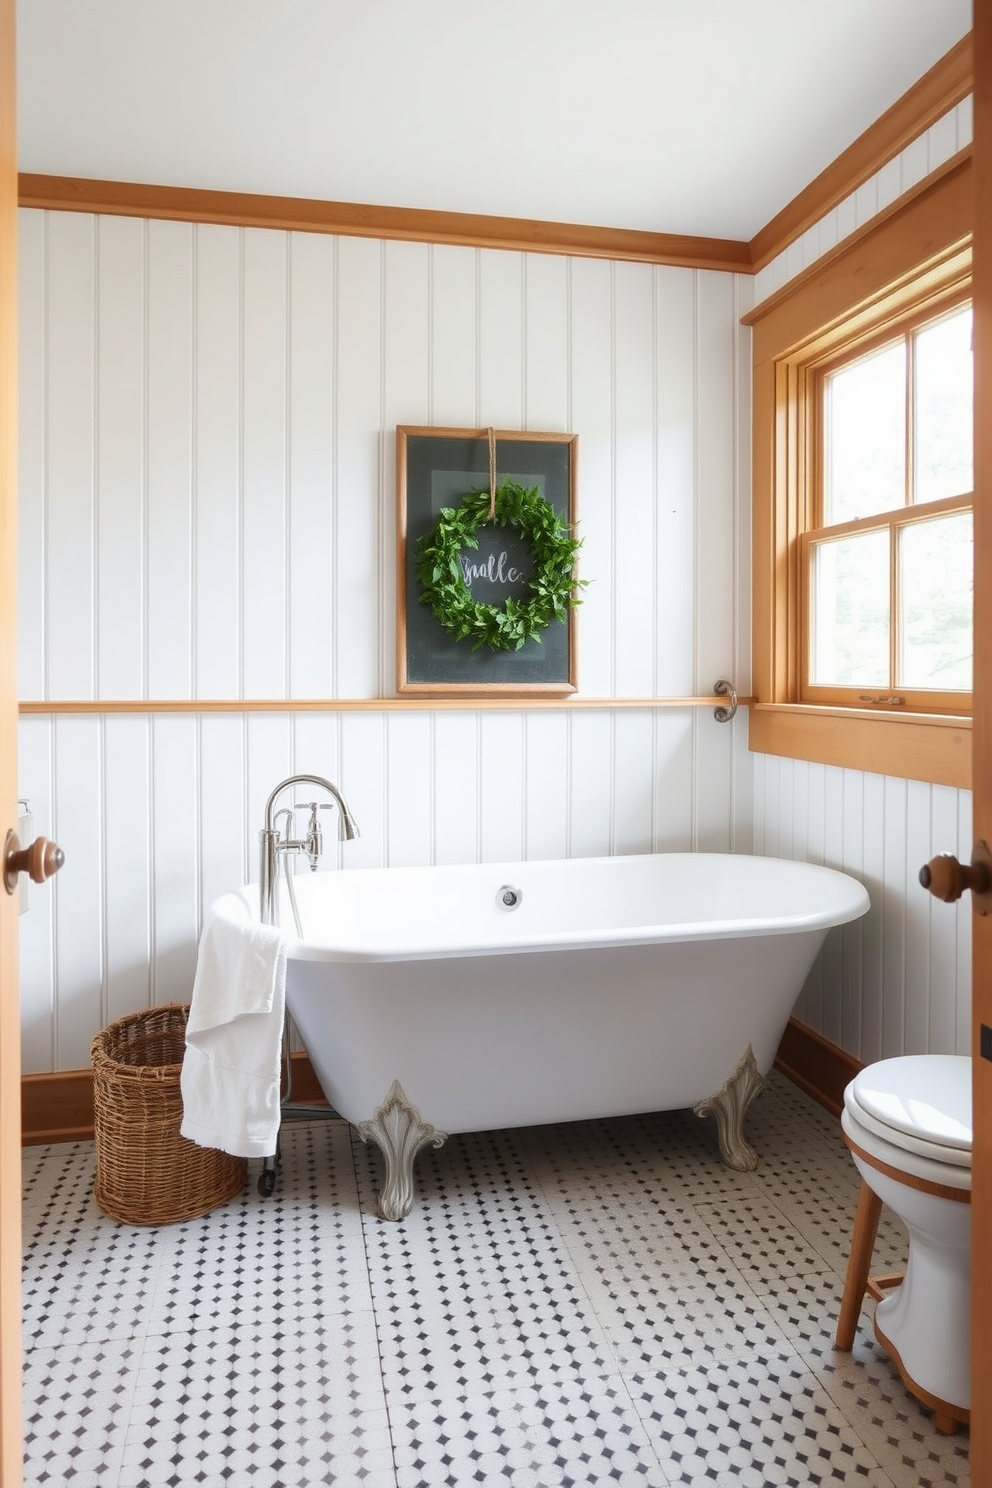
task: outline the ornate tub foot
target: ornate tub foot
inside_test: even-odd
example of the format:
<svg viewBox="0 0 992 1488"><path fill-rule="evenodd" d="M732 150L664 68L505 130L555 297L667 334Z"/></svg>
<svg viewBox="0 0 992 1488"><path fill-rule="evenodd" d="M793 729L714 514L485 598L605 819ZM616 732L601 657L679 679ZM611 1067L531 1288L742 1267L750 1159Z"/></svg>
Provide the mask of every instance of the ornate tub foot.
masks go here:
<svg viewBox="0 0 992 1488"><path fill-rule="evenodd" d="M380 1217L392 1221L402 1220L409 1212L413 1202L413 1164L421 1148L430 1144L439 1149L447 1139L447 1134L422 1121L419 1111L409 1103L398 1081L394 1080L385 1100L370 1119L358 1124L357 1131L364 1142L373 1141L382 1151L386 1166L385 1178L378 1204Z"/></svg>
<svg viewBox="0 0 992 1488"><path fill-rule="evenodd" d="M757 1153L744 1138L743 1129L744 1116L753 1099L765 1088L766 1082L757 1067L750 1043L735 1069L717 1094L692 1106L694 1114L702 1118L712 1113L716 1119L721 1158L728 1167L743 1172L753 1171L758 1165Z"/></svg>

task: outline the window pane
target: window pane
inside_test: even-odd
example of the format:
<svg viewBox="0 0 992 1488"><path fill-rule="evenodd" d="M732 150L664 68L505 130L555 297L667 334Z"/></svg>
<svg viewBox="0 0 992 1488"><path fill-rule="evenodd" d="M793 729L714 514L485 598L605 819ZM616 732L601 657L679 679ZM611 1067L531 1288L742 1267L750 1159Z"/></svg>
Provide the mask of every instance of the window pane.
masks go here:
<svg viewBox="0 0 992 1488"><path fill-rule="evenodd" d="M972 310L969 306L920 331L916 338L915 436L915 501L924 502L972 492L973 405Z"/></svg>
<svg viewBox="0 0 992 1488"><path fill-rule="evenodd" d="M906 358L904 341L899 341L827 377L825 385L824 524L838 524L905 505L905 444Z"/></svg>
<svg viewBox="0 0 992 1488"><path fill-rule="evenodd" d="M889 537L887 529L816 543L812 551L811 681L819 685L889 687Z"/></svg>
<svg viewBox="0 0 992 1488"><path fill-rule="evenodd" d="M909 524L899 536L899 584L900 598L898 686L969 691L972 686L973 548L971 511Z"/></svg>

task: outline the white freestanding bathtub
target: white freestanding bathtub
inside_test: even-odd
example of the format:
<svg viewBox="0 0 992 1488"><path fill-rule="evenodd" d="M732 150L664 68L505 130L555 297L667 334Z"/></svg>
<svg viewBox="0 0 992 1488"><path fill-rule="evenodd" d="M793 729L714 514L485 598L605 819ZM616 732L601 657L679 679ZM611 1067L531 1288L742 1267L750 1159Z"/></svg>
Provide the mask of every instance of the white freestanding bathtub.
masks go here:
<svg viewBox="0 0 992 1488"><path fill-rule="evenodd" d="M646 855L447 867L338 870L294 878L304 938L297 940L283 884L282 923L292 938L287 968L287 1007L330 1105L382 1149L387 1166L379 1211L388 1219L402 1218L413 1202L413 1158L428 1142L438 1146L452 1133L687 1107L716 1117L722 1157L734 1168L753 1169L758 1159L743 1137L743 1117L774 1059L788 1016L828 930L867 912L869 896L858 880L824 866L727 853Z"/></svg>

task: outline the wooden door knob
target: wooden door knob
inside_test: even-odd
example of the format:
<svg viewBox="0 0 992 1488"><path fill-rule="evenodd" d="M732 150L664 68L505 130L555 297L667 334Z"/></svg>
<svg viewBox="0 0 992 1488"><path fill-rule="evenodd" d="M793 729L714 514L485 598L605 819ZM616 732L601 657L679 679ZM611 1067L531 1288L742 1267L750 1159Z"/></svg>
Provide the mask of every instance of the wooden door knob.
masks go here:
<svg viewBox="0 0 992 1488"><path fill-rule="evenodd" d="M8 894L14 894L20 873L26 872L32 881L39 884L45 882L64 865L64 852L55 842L41 836L23 849L15 832L8 831L5 843L3 869L4 886Z"/></svg>
<svg viewBox="0 0 992 1488"><path fill-rule="evenodd" d="M977 897L984 897L992 891L992 865L986 843L979 843L974 850L971 863L963 866L954 855L946 853L937 855L921 868L919 878L920 884L933 895L944 902L954 902L961 898L965 890L969 890Z"/></svg>

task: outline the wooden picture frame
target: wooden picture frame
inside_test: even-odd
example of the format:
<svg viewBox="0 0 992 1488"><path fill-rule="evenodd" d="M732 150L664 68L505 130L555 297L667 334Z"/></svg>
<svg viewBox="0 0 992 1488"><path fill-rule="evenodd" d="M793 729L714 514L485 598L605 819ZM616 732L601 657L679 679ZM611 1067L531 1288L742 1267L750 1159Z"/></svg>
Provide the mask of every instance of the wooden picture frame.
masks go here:
<svg viewBox="0 0 992 1488"><path fill-rule="evenodd" d="M528 640L519 651L472 650L470 642L451 637L420 598L415 564L418 541L433 530L442 507L455 507L472 490L489 490L490 430L398 425L396 433L397 483L397 690L399 694L444 695L482 695L496 693L553 696L577 691L576 610L570 607L566 620L550 624L539 640ZM576 478L577 436L570 434L494 430L497 488L504 479L539 491L573 531L576 520ZM519 534L504 528L493 530L493 543L524 544ZM493 604L506 596L495 590Z"/></svg>

